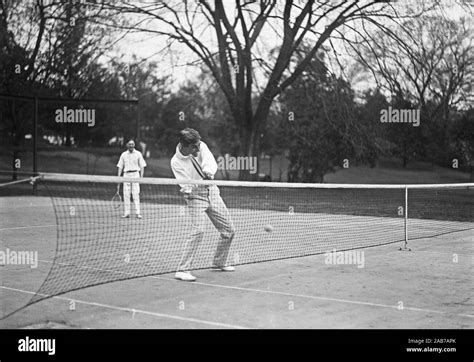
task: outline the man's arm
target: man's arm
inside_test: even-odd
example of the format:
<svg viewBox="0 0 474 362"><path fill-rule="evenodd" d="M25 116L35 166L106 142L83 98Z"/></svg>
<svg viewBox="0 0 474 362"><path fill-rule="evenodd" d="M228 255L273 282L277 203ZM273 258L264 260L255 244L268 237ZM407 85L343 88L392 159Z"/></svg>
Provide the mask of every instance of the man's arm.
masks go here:
<svg viewBox="0 0 474 362"><path fill-rule="evenodd" d="M188 180L189 178L186 174L185 170L183 168L176 164L172 162L171 165L172 171L174 175L177 180ZM190 184L180 184L181 190L179 191L185 194L189 194L193 191L194 185Z"/></svg>
<svg viewBox="0 0 474 362"><path fill-rule="evenodd" d="M147 165L144 159L142 154L140 153L139 161L140 173L140 177L143 178L144 176L144 169Z"/></svg>
<svg viewBox="0 0 474 362"><path fill-rule="evenodd" d="M123 169L124 165L123 157L121 155L118 163L117 165L118 171L117 177L118 176L120 177L122 174ZM118 183L117 188L118 191L120 187L120 183Z"/></svg>
<svg viewBox="0 0 474 362"><path fill-rule="evenodd" d="M204 174L210 178L213 179L218 167L215 159L213 155L206 144L205 143L201 143L201 147L200 151L202 156L202 169Z"/></svg>

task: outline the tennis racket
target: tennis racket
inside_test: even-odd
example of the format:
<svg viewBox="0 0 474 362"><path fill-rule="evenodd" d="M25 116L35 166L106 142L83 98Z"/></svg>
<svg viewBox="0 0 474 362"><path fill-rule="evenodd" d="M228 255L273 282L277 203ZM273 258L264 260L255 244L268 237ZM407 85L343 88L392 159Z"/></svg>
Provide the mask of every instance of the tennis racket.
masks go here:
<svg viewBox="0 0 474 362"><path fill-rule="evenodd" d="M191 158L191 159L193 166L197 172L201 177L204 180L212 180L212 178L208 177L203 171L200 164L199 163L192 155Z"/></svg>
<svg viewBox="0 0 474 362"><path fill-rule="evenodd" d="M117 190L115 194L112 199L112 202L114 209L118 209L121 207L122 203L122 199L120 195L120 187L118 184Z"/></svg>

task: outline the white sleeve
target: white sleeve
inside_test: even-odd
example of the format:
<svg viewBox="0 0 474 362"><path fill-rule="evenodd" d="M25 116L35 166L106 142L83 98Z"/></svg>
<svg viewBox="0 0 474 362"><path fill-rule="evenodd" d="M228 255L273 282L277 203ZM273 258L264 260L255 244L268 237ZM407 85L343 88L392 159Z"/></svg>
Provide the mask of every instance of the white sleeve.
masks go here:
<svg viewBox="0 0 474 362"><path fill-rule="evenodd" d="M174 175L177 180L187 180L189 179L186 174L185 170L174 162L171 162L171 165L172 171ZM190 184L180 184L181 188L180 192L187 194L191 193L194 187L194 185Z"/></svg>
<svg viewBox="0 0 474 362"><path fill-rule="evenodd" d="M121 154L119 161L117 165L118 168L122 168L124 167L124 163L123 154Z"/></svg>
<svg viewBox="0 0 474 362"><path fill-rule="evenodd" d="M201 142L201 147L200 151L202 156L202 169L203 171L211 174L214 176L217 171L218 166L217 165L216 161L213 155L206 144Z"/></svg>
<svg viewBox="0 0 474 362"><path fill-rule="evenodd" d="M139 156L138 163L140 168L143 168L147 166L147 165L143 157L142 153L140 153Z"/></svg>

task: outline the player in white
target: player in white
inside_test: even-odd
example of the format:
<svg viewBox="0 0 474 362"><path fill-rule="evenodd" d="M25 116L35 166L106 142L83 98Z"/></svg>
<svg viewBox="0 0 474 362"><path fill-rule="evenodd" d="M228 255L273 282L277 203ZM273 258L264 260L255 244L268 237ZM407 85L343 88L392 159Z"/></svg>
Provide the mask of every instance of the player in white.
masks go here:
<svg viewBox="0 0 474 362"><path fill-rule="evenodd" d="M140 151L135 149L135 143L133 140L129 140L126 145L128 150L121 154L119 161L117 165L118 169L118 176L121 176L123 171L123 176L129 178L142 178L144 175L144 168L146 167L146 163ZM140 183L127 182L123 183L124 207L124 211L123 218L130 218L130 197L132 194L135 207L136 216L140 219L142 218L140 211L140 201L139 197L140 189ZM118 185L118 190L120 186Z"/></svg>
<svg viewBox="0 0 474 362"><path fill-rule="evenodd" d="M220 195L217 185L202 185L180 184L182 193L188 208L191 221L192 229L186 240L185 248L175 276L178 280L191 281L197 280L190 272L193 259L204 234L206 214L221 235L214 257L213 265L218 270L230 272L235 270L233 266L226 264L231 244L235 234L235 229L230 217L229 212ZM199 133L195 129L187 128L180 131L179 142L175 154L171 160L171 168L177 180L194 180L213 179L217 169L217 164L214 157L205 143L201 141Z"/></svg>

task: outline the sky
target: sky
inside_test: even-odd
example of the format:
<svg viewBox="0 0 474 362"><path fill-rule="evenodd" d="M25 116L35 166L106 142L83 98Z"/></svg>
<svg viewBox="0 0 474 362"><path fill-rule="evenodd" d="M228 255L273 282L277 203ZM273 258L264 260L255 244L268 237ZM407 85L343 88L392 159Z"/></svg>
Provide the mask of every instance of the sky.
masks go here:
<svg viewBox="0 0 474 362"><path fill-rule="evenodd" d="M173 90L177 90L180 85L190 80L195 80L199 72L199 67L186 64L197 61L200 66L200 61L194 53L183 44L173 44L171 53L167 51L167 41L165 37L154 34L146 33L136 33L128 35L117 44L116 51L121 54L131 62L133 55L144 61L152 61L158 63L159 76L170 76L173 80L171 83ZM281 41L275 37L275 34L271 27L266 25L262 34L262 40L258 45L263 54L267 53L273 47L279 44ZM458 2L454 0L443 0L449 10L445 14L447 18L455 19L466 14L466 10L459 6ZM334 45L339 55L340 61L347 67L354 63L353 59L345 54L342 44L336 41ZM357 91L362 91L376 84L369 78L352 84ZM226 2L226 11L230 17L234 10L232 1ZM399 9L403 9L408 4L414 3L405 1L398 1L396 5ZM213 41L209 32L202 33L202 39L208 42ZM265 79L263 74L255 74L260 83L264 83ZM340 72L336 63L332 62L332 69L336 74ZM157 29L158 22L154 22L146 25L148 27Z"/></svg>

